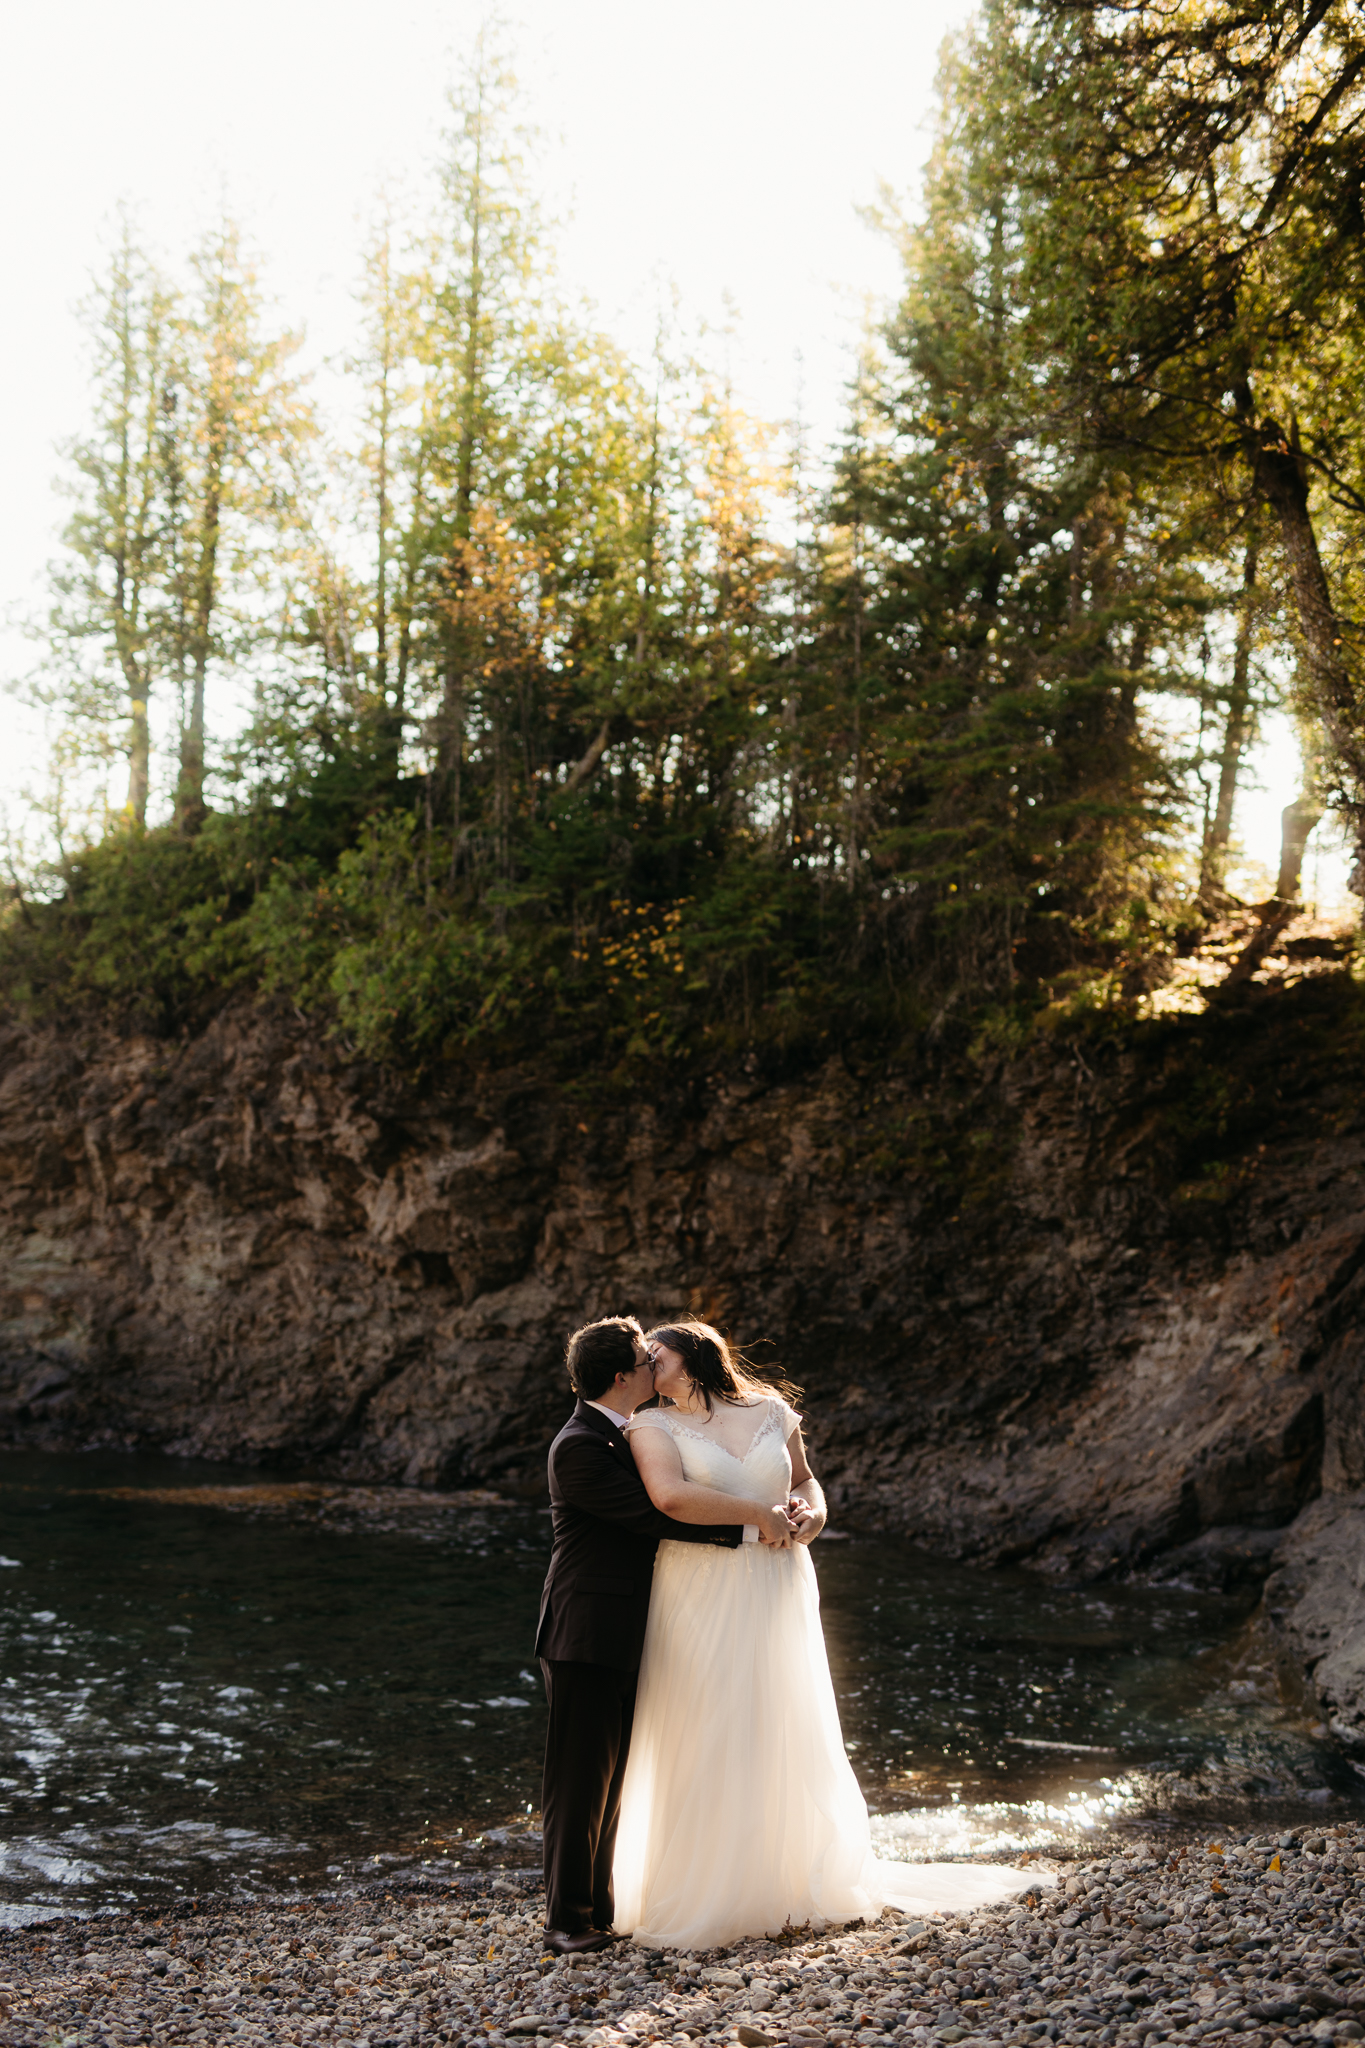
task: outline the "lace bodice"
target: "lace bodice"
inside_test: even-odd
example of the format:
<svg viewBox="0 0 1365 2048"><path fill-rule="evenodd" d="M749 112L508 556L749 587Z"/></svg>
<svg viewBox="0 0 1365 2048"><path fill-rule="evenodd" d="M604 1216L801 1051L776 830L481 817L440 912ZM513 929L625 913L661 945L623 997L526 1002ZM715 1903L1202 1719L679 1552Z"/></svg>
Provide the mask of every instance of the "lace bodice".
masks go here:
<svg viewBox="0 0 1365 2048"><path fill-rule="evenodd" d="M683 1413L673 1408L647 1409L631 1417L625 1425L627 1434L641 1428L663 1429L672 1437L680 1453L686 1479L740 1497L769 1502L786 1501L790 1492L792 1467L786 1444L802 1418L784 1401L773 1395L741 1403L716 1402L711 1417Z"/></svg>

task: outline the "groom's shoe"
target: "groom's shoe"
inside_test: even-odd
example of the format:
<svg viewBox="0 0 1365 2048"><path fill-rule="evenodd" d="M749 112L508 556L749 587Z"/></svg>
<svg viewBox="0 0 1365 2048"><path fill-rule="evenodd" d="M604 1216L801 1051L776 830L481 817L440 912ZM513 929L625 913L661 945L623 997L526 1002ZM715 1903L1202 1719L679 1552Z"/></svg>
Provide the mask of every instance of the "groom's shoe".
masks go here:
<svg viewBox="0 0 1365 2048"><path fill-rule="evenodd" d="M590 1929L581 1933L575 1934L559 1930L547 1930L544 1939L544 1949L559 1955L569 1955L598 1951L611 1945L612 1937L609 1933L596 1929Z"/></svg>

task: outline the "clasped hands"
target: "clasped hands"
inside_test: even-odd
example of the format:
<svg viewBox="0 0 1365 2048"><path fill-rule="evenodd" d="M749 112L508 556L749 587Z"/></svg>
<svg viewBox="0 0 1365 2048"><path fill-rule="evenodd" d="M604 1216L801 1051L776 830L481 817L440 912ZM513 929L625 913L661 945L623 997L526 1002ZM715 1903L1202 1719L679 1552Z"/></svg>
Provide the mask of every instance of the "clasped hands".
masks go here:
<svg viewBox="0 0 1365 2048"><path fill-rule="evenodd" d="M809 1544L823 1527L825 1518L799 1494L793 1494L785 1505L775 1504L759 1522L759 1542L771 1547L788 1548L794 1542Z"/></svg>

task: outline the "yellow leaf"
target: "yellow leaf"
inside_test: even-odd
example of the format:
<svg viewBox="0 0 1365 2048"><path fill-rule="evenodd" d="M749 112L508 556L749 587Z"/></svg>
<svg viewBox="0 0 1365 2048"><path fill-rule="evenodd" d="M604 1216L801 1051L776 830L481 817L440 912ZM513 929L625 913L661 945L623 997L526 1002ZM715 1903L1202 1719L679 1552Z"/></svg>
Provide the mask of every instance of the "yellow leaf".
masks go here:
<svg viewBox="0 0 1365 2048"><path fill-rule="evenodd" d="M1282 1867L1280 1855L1276 1853L1267 1866L1269 1870L1276 1871L1280 1871Z"/></svg>
<svg viewBox="0 0 1365 2048"><path fill-rule="evenodd" d="M1207 1845L1206 1853L1216 1856L1222 1857L1224 1853L1221 1843L1213 1842Z"/></svg>

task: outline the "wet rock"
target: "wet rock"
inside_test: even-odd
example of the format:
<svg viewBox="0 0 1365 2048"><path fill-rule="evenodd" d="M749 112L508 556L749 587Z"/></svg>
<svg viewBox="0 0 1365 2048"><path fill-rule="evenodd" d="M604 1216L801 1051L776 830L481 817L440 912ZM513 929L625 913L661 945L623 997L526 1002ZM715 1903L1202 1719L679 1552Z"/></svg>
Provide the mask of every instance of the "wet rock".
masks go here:
<svg viewBox="0 0 1365 2048"><path fill-rule="evenodd" d="M1266 1583L1265 1614L1286 1652L1309 1674L1320 1708L1333 1734L1357 1754L1365 1757L1365 1490L1349 1494L1326 1494L1307 1508L1276 1551L1274 1576Z"/></svg>
<svg viewBox="0 0 1365 2048"><path fill-rule="evenodd" d="M1176 1583L1202 1591L1231 1593L1262 1584L1272 1570L1275 1553L1284 1537L1281 1528L1259 1529L1235 1527L1209 1529L1191 1542L1164 1552L1150 1567L1147 1575L1157 1583Z"/></svg>

